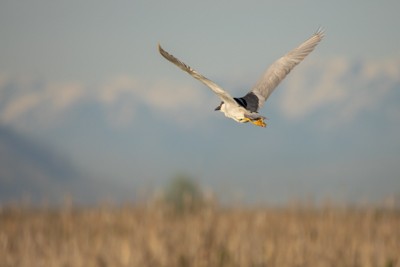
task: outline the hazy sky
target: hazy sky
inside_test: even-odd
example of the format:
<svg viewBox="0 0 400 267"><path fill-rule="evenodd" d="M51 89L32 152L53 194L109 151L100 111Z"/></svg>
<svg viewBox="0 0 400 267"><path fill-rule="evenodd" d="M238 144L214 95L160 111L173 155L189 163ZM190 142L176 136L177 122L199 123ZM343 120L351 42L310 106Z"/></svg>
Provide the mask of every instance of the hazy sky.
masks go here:
<svg viewBox="0 0 400 267"><path fill-rule="evenodd" d="M373 200L400 193L400 24L400 1L214 1L34 1L0 1L0 122L36 139L71 158L81 169L97 179L111 180L134 188L160 186L177 173L184 172L196 178L203 185L221 193L240 196L250 200L278 201L296 197L313 196L320 198ZM158 41L167 50L236 96L244 95L272 62L311 36L322 25L327 36L307 59L296 67L270 98L260 113L270 118L266 129L247 124L238 124L213 111L220 101L209 89L162 58L157 51Z"/></svg>

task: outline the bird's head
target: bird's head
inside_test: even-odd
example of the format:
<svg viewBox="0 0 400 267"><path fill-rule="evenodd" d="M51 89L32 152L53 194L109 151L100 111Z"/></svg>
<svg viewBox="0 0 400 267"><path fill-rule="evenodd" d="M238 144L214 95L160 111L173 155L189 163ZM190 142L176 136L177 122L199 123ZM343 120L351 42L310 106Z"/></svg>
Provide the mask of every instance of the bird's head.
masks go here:
<svg viewBox="0 0 400 267"><path fill-rule="evenodd" d="M225 103L223 102L221 102L219 106L218 106L213 110L217 111L221 110L221 106Z"/></svg>

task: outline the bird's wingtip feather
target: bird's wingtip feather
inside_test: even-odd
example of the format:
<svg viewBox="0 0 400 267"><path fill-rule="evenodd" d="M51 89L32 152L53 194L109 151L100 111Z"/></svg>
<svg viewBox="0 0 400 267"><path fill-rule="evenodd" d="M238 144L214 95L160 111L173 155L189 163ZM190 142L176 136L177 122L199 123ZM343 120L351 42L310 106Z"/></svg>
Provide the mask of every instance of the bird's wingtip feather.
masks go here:
<svg viewBox="0 0 400 267"><path fill-rule="evenodd" d="M314 35L317 35L321 37L321 38L325 36L325 29L321 26L320 25Z"/></svg>

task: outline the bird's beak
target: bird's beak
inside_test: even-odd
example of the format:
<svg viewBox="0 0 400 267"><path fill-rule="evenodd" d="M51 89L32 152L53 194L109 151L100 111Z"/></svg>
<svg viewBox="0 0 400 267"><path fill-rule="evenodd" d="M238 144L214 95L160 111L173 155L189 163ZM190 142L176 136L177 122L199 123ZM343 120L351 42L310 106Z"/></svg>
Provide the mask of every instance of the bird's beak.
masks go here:
<svg viewBox="0 0 400 267"><path fill-rule="evenodd" d="M213 110L217 111L221 110L221 107L223 103L222 101L219 106L218 106Z"/></svg>

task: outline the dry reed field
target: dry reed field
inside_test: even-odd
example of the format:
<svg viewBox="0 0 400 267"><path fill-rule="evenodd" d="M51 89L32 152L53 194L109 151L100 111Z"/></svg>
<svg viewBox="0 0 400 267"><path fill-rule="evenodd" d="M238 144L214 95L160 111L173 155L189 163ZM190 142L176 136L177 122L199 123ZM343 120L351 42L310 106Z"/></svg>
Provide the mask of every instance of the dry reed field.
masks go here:
<svg viewBox="0 0 400 267"><path fill-rule="evenodd" d="M252 266L256 267L269 266L370 266L379 267L400 266L400 214L398 210L386 210L370 208L357 209L328 207L324 208L289 207L275 208L224 208L215 206L203 208L195 212L177 214L162 205L85 208L40 209L17 207L1 208L0 213L0 266L86 266L169 266Z"/></svg>

